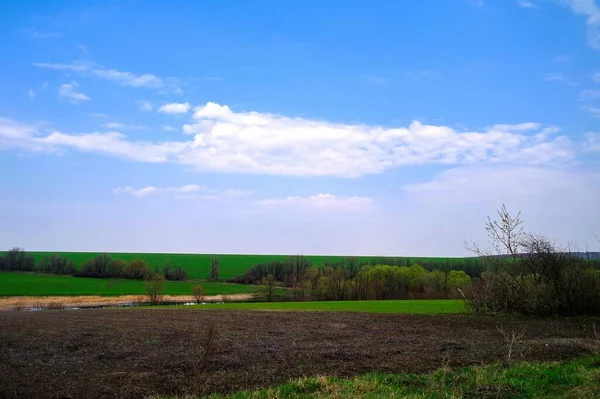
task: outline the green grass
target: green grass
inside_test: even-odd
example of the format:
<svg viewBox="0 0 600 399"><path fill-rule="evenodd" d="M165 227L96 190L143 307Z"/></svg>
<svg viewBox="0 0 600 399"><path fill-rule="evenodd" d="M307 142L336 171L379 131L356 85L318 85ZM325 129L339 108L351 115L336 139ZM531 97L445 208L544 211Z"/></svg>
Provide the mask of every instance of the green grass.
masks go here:
<svg viewBox="0 0 600 399"><path fill-rule="evenodd" d="M338 311L382 313L425 314L437 314L460 313L465 311L464 300L374 300L372 301L335 301L313 302L257 302L213 304L186 306L182 306L182 308L189 309L216 309L263 310L286 311Z"/></svg>
<svg viewBox="0 0 600 399"><path fill-rule="evenodd" d="M175 266L180 265L188 271L190 278L197 279L207 279L210 268L211 258L218 258L220 262L220 277L225 280L244 274L247 269L256 264L288 259L290 255L234 255L212 254L170 254L148 253L109 253L112 257L129 261L136 258L144 260L153 268L157 266L161 267L169 262ZM54 254L61 255L72 261L79 267L85 261L101 254L88 252L28 252L33 256L36 264L44 257ZM418 261L423 262L431 261L452 264L456 262L462 262L465 258L443 258L409 257L413 263ZM341 260L344 256L306 256L316 265L322 265L326 260L333 261ZM368 260L381 257L365 257L358 257L363 260ZM6 252L0 252L1 257Z"/></svg>
<svg viewBox="0 0 600 399"><path fill-rule="evenodd" d="M429 398L433 399L444 398L524 398L600 398L600 356L591 356L564 363L553 362L551 363L531 362L515 364L507 368L497 365L462 368L457 370L441 369L429 374L378 374L372 373L349 379L329 377L304 378L283 385L256 391L241 392L228 395L211 395L209 399L266 399L270 398L287 399L320 398Z"/></svg>
<svg viewBox="0 0 600 399"><path fill-rule="evenodd" d="M0 272L0 296L61 296L84 295L97 295L108 296L138 294L145 294L144 282L139 280L83 278L77 277L27 273ZM252 293L257 289L255 286L224 283L190 281L184 282L166 281L163 293L171 295L190 295L192 287L198 284L203 285L206 295L225 294Z"/></svg>

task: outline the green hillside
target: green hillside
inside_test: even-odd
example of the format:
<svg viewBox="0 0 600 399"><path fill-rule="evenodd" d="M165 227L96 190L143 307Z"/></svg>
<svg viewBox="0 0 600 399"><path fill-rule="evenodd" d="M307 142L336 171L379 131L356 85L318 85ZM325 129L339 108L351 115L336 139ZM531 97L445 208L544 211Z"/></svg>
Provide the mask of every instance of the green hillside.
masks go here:
<svg viewBox="0 0 600 399"><path fill-rule="evenodd" d="M180 265L186 269L191 279L207 279L212 258L218 258L220 262L220 279L229 279L241 275L249 268L258 263L265 263L273 261L281 261L287 259L291 255L243 255L221 254L188 254L144 253L108 253L111 257L128 261L135 259L141 259L147 262L152 268L161 267L169 262L174 266ZM465 258L408 257L412 263L433 264L442 269L462 269ZM29 252L34 258L36 264L45 256L56 254L63 256L72 261L79 267L85 261L101 254L96 252ZM321 265L327 260L333 262L340 260L346 256L311 256L307 256L315 265ZM373 256L358 257L362 260L380 259L383 257ZM0 251L0 256L6 253Z"/></svg>

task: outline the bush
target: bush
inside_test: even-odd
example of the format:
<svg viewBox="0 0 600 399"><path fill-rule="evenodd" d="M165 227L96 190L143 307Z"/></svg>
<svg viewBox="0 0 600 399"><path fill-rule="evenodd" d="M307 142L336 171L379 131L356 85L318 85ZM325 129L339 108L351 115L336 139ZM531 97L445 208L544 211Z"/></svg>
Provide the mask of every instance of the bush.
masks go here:
<svg viewBox="0 0 600 399"><path fill-rule="evenodd" d="M197 285L192 288L192 294L197 304L199 304L203 301L204 297L204 287L200 285Z"/></svg>
<svg viewBox="0 0 600 399"><path fill-rule="evenodd" d="M146 262L142 260L138 259L134 259L129 263L129 267L126 270L124 276L126 278L133 279L137 279L141 280L150 278L154 274Z"/></svg>
<svg viewBox="0 0 600 399"><path fill-rule="evenodd" d="M33 258L25 252L22 248L14 247L8 251L6 255L0 265L2 271L34 271L35 264Z"/></svg>
<svg viewBox="0 0 600 399"><path fill-rule="evenodd" d="M151 305L158 305L161 300L163 295L164 281L165 281L164 276L155 274L148 278L145 282L145 288L149 301Z"/></svg>
<svg viewBox="0 0 600 399"><path fill-rule="evenodd" d="M75 264L64 257L57 255L51 255L43 258L40 262L37 267L37 272L43 273L65 275L73 274L76 270Z"/></svg>
<svg viewBox="0 0 600 399"><path fill-rule="evenodd" d="M188 278L188 274L186 270L181 266L180 265L173 269L169 263L168 263L164 266L163 271L163 275L167 280L180 281L186 281Z"/></svg>
<svg viewBox="0 0 600 399"><path fill-rule="evenodd" d="M491 247L496 249L496 253L485 253L474 245L474 250L487 261L489 271L484 273L473 286L473 298L470 303L471 308L476 312L492 311L497 312L515 312L539 315L585 315L600 314L600 271L594 269L590 263L575 253L559 249L552 241L543 236L523 232L520 214L513 218L503 206L498 212L500 220L495 222L488 218L486 228L492 241Z"/></svg>

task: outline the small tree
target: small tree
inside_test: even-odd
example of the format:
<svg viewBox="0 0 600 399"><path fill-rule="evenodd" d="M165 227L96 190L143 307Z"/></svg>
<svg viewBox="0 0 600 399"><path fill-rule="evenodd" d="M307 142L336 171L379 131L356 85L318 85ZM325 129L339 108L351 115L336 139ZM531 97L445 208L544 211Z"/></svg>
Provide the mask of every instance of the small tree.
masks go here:
<svg viewBox="0 0 600 399"><path fill-rule="evenodd" d="M203 301L204 295L204 287L200 285L197 285L192 288L192 294L197 304L199 304Z"/></svg>
<svg viewBox="0 0 600 399"><path fill-rule="evenodd" d="M209 281L218 281L219 279L219 259L217 258L212 258L211 261L211 266L209 274Z"/></svg>
<svg viewBox="0 0 600 399"><path fill-rule="evenodd" d="M262 290L266 301L269 302L271 301L276 287L276 281L273 275L271 274L268 275L262 279Z"/></svg>
<svg viewBox="0 0 600 399"><path fill-rule="evenodd" d="M152 306L159 304L162 298L164 286L164 281L165 281L164 277L160 275L154 274L145 281L145 285L146 293Z"/></svg>

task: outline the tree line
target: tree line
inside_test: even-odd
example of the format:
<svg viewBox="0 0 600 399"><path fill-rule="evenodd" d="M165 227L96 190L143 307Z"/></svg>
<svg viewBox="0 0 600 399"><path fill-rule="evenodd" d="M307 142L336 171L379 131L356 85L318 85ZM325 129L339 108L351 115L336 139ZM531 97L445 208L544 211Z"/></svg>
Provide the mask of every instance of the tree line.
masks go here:
<svg viewBox="0 0 600 399"><path fill-rule="evenodd" d="M324 265L319 267L313 265L309 259L303 256L293 256L285 260L258 264L248 270L245 274L234 279L238 283L262 285L265 297L268 301L273 299L276 286L286 287L290 289L293 300L361 300L384 299L437 299L460 298L470 294L471 277L461 270L444 271L437 269L429 271L420 265L414 264L409 266L401 265L372 264L373 260L361 263L358 258L352 257L345 258L337 262L326 261Z"/></svg>
<svg viewBox="0 0 600 399"><path fill-rule="evenodd" d="M5 256L0 256L0 271L9 271L32 272L63 275L71 275L75 277L114 278L145 280L161 277L167 280L178 281L185 281L189 278L187 272L181 265L175 266L167 263L161 267L156 266L153 270L144 260L134 259L129 262L122 259L114 259L107 254L102 254L92 259L84 261L79 270L73 262L62 256L58 255L46 256L36 263L33 257L23 249L15 247L9 250ZM218 263L215 276L218 280Z"/></svg>

